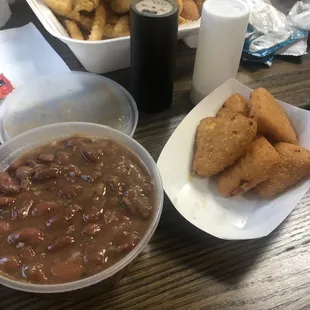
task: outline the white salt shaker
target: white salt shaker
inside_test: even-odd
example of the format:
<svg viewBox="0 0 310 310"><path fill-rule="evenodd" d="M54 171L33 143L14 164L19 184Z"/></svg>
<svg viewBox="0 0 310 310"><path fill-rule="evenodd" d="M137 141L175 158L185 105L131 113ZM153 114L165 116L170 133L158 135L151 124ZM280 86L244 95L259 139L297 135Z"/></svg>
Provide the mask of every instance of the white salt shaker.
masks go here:
<svg viewBox="0 0 310 310"><path fill-rule="evenodd" d="M7 0L0 0L0 28L4 26L5 24L9 19L11 15L11 11Z"/></svg>
<svg viewBox="0 0 310 310"><path fill-rule="evenodd" d="M235 78L237 74L244 41L249 18L250 10L247 0L206 0L203 6L195 62L190 98L193 104L197 104L207 95L224 82L230 78Z"/></svg>

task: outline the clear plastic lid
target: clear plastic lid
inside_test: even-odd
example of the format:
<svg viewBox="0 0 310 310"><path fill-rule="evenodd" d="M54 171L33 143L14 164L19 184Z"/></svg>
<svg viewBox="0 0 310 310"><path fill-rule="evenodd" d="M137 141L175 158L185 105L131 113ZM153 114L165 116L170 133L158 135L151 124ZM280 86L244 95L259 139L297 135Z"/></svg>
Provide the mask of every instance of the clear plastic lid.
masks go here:
<svg viewBox="0 0 310 310"><path fill-rule="evenodd" d="M0 139L2 143L7 141L21 133L33 128L49 124L63 122L82 122L95 123L111 127L132 137L136 128L138 119L138 111L134 100L131 96L123 87L109 79L98 75L79 72L70 72L66 74L46 76L30 81L19 87L5 100L2 107L4 115L0 125Z"/></svg>

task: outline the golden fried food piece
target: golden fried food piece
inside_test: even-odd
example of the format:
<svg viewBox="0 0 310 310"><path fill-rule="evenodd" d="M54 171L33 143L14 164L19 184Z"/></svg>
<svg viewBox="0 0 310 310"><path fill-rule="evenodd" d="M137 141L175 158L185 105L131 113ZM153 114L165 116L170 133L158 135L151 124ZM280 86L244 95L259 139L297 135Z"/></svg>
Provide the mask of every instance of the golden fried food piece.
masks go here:
<svg viewBox="0 0 310 310"><path fill-rule="evenodd" d="M130 0L111 0L110 5L111 8L114 13L121 14L128 13L130 10Z"/></svg>
<svg viewBox="0 0 310 310"><path fill-rule="evenodd" d="M194 1L196 4L198 8L198 10L201 16L201 14L203 5L205 1L206 0L194 0Z"/></svg>
<svg viewBox="0 0 310 310"><path fill-rule="evenodd" d="M286 142L294 144L297 144L297 138L293 128L285 113L283 109L280 105L274 98L265 88L259 88L252 91L250 98L250 106L251 108L249 117L256 121L258 126L258 133L262 134L271 140L275 142Z"/></svg>
<svg viewBox="0 0 310 310"><path fill-rule="evenodd" d="M115 25L109 24L106 25L104 33L104 36L108 38L116 38L120 37L127 36L130 34L129 20L129 16L128 15L124 15L119 17Z"/></svg>
<svg viewBox="0 0 310 310"><path fill-rule="evenodd" d="M183 0L175 0L175 1L178 6L178 15L180 16L182 12L183 8Z"/></svg>
<svg viewBox="0 0 310 310"><path fill-rule="evenodd" d="M184 18L192 21L197 20L201 17L200 16L197 5L196 4L193 0L183 0L183 7L181 15Z"/></svg>
<svg viewBox="0 0 310 310"><path fill-rule="evenodd" d="M72 11L67 17L78 23L80 27L84 29L84 30L91 31L93 23L93 19L82 14L80 12Z"/></svg>
<svg viewBox="0 0 310 310"><path fill-rule="evenodd" d="M254 189L257 194L262 197L271 197L280 193L289 187L295 184L304 178L310 175L310 151L300 146L292 144L279 142L275 145L275 149L276 149L280 156L280 161L275 167L270 174L269 179L264 182L257 185Z"/></svg>
<svg viewBox="0 0 310 310"><path fill-rule="evenodd" d="M228 114L230 118L229 112L227 109L228 109L237 113L243 115L247 117L249 114L249 107L247 102L245 98L239 94L236 94L238 93L232 95L225 101L223 105L219 110L217 114L218 117L225 117L226 114Z"/></svg>
<svg viewBox="0 0 310 310"><path fill-rule="evenodd" d="M94 9L95 9L99 6L100 2L100 0L90 0L93 4Z"/></svg>
<svg viewBox="0 0 310 310"><path fill-rule="evenodd" d="M61 16L68 16L72 10L73 9L72 4L72 0L44 0L44 3L55 13Z"/></svg>
<svg viewBox="0 0 310 310"><path fill-rule="evenodd" d="M75 0L74 11L81 12L79 11L84 11L91 12L94 8L94 3L90 0Z"/></svg>
<svg viewBox="0 0 310 310"><path fill-rule="evenodd" d="M197 128L196 135L195 153L193 163L193 169L196 174L200 176L210 176L214 175L235 163L238 158L244 154L247 148L256 135L257 125L254 121L241 115L236 115L233 119L229 120L224 118L208 117L202 120L201 121Z"/></svg>
<svg viewBox="0 0 310 310"><path fill-rule="evenodd" d="M178 20L178 24L181 25L191 22L191 21L186 19L181 16L179 16Z"/></svg>
<svg viewBox="0 0 310 310"><path fill-rule="evenodd" d="M71 37L71 38L79 40L84 40L84 38L78 26L75 21L68 20L64 20L64 25L68 32Z"/></svg>
<svg viewBox="0 0 310 310"><path fill-rule="evenodd" d="M230 119L234 118L234 117L239 114L226 107L221 107L218 112L217 111L216 117Z"/></svg>
<svg viewBox="0 0 310 310"><path fill-rule="evenodd" d="M113 13L109 14L109 17L107 22L110 26L111 25L115 26L119 20L119 16Z"/></svg>
<svg viewBox="0 0 310 310"><path fill-rule="evenodd" d="M107 15L104 6L101 5L100 4L96 10L93 25L88 40L92 41L97 40L101 40L103 37L104 33L104 29L106 25L107 21Z"/></svg>
<svg viewBox="0 0 310 310"><path fill-rule="evenodd" d="M221 194L225 196L235 196L244 193L254 187L258 184L267 180L271 170L276 164L280 162L280 157L274 147L270 144L266 138L262 137L256 137L249 146L245 154L237 160L237 161L233 166L229 167L220 175L218 183L218 189Z"/></svg>

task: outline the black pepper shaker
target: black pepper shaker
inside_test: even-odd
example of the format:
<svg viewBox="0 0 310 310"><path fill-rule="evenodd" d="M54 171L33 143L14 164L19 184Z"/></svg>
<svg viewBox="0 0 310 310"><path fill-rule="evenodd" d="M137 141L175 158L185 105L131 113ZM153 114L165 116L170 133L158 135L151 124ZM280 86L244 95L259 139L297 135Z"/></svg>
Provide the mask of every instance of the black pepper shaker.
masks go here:
<svg viewBox="0 0 310 310"><path fill-rule="evenodd" d="M131 5L130 16L131 39L130 40L131 66L131 93L136 101L139 111L152 113L164 111L170 107L172 103L173 89L173 82L176 48L178 32L178 7L174 0L134 0Z"/></svg>

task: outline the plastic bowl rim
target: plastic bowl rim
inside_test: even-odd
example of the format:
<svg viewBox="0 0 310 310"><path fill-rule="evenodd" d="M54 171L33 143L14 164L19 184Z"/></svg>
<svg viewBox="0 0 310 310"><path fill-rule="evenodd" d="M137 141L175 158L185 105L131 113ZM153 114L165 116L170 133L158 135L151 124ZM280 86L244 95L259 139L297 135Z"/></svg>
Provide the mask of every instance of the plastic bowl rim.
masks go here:
<svg viewBox="0 0 310 310"><path fill-rule="evenodd" d="M156 203L156 207L157 207L152 220L148 229L138 245L117 263L102 271L92 276L76 281L58 284L35 284L14 280L9 277L4 276L0 274L0 284L13 289L26 292L43 294L60 293L65 293L85 288L96 284L112 276L122 270L134 260L138 256L148 243L152 237L157 227L162 213L164 196L162 180L157 164L147 150L139 143L131 137L108 126L98 124L83 122L64 122L60 123L57 123L45 125L40 127L34 128L18 135L1 146L0 145L0 150L8 144L18 139L21 139L25 136L33 134L43 129L52 128L56 126L66 126L70 125L75 126L95 126L117 135L123 136L124 139L131 140L132 143L144 153L146 159L148 159L153 165L155 172L154 176L151 177L155 184L157 202ZM68 137L68 134L54 138L57 139ZM44 140L35 145L44 144ZM140 160L144 163L144 160L136 154ZM130 151L132 149L128 147ZM18 150L17 148L14 152Z"/></svg>

